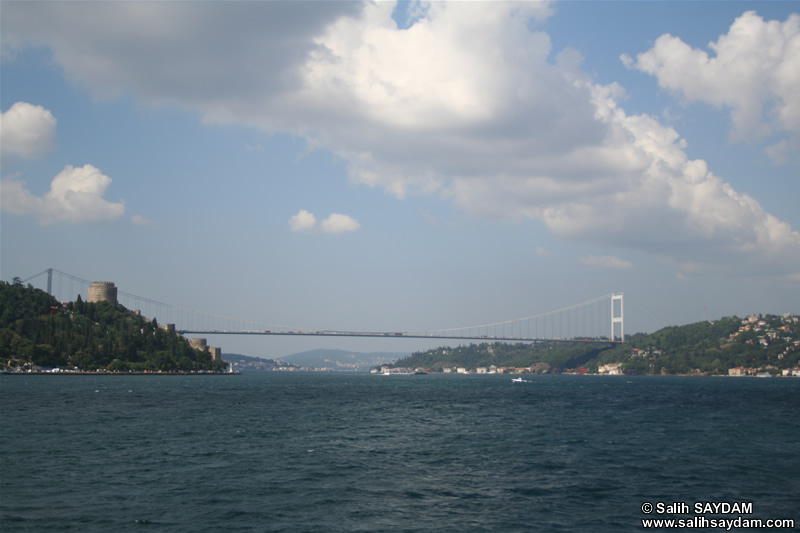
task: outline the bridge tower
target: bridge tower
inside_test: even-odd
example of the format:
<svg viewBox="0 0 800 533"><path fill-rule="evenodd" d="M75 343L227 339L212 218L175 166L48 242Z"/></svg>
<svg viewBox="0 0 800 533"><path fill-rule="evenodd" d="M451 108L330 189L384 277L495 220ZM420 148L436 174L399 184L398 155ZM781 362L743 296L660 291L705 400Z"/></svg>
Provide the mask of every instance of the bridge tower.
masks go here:
<svg viewBox="0 0 800 533"><path fill-rule="evenodd" d="M623 293L617 293L611 295L611 339L612 341L616 339L616 324L619 324L619 337L621 342L624 342L624 321L623 298ZM616 304L617 300L619 303L618 307Z"/></svg>

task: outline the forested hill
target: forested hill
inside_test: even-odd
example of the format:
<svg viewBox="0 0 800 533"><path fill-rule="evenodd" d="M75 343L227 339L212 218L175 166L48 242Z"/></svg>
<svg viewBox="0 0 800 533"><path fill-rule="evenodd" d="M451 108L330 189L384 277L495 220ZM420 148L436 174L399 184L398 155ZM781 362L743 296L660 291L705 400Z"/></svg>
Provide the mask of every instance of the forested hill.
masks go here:
<svg viewBox="0 0 800 533"><path fill-rule="evenodd" d="M187 339L177 334L172 327L160 327L155 320L148 320L125 308L108 302L86 303L79 296L77 300L63 305L44 291L23 285L16 279L13 283L0 282L0 361L3 367L15 369L31 367L75 369L87 371L104 369L111 371L179 371L222 370L228 365L223 361L213 361L209 353L191 348Z"/></svg>
<svg viewBox="0 0 800 533"><path fill-rule="evenodd" d="M532 372L566 372L582 368L590 372L612 369L631 374L729 374L729 369L744 367L749 374L759 370L769 371L773 374L800 366L800 319L793 315L752 315L746 318L730 317L686 325L668 327L651 334L638 334L627 336L625 344L564 342L527 344L485 343L454 347L444 347L416 353L395 363L396 367L416 368L420 367L435 371L462 368L468 371L483 367L527 369Z"/></svg>

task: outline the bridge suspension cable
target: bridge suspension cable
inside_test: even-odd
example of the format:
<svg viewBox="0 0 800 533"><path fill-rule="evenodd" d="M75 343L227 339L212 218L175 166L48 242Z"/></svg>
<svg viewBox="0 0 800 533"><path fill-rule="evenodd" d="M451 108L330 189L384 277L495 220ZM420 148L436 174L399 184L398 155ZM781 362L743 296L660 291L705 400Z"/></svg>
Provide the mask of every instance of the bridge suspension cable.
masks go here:
<svg viewBox="0 0 800 533"><path fill-rule="evenodd" d="M615 301L621 302L623 295L612 293L583 302L558 309L525 317L503 321L465 327L460 327L409 333L410 335L463 338L478 338L512 340L516 339L529 340L614 340L618 338L624 342L624 333L622 329L621 304L617 305L619 312L615 314ZM619 336L615 332L615 324L619 324Z"/></svg>
<svg viewBox="0 0 800 533"><path fill-rule="evenodd" d="M191 329L215 328L221 324L228 324L244 330L261 330L273 328L279 330L293 329L286 326L271 324L214 314L166 303L119 290L117 292L119 302L128 309L141 311L144 316L150 319L155 318L159 323L168 324L175 324L176 328ZM21 281L25 283L48 273L48 292L61 301L74 301L79 293L85 301L88 300L88 289L94 282L51 268ZM64 287L64 280L69 281L69 288ZM52 279L56 280L56 286L52 287ZM57 275L54 279L53 274Z"/></svg>
<svg viewBox="0 0 800 533"><path fill-rule="evenodd" d="M521 318L464 327L419 331L391 331L375 332L332 330L294 327L248 320L209 313L167 303L117 290L118 301L128 309L139 310L147 319L155 319L161 324L174 324L177 331L189 334L245 334L392 337L463 339L479 339L513 341L532 341L559 340L624 342L624 325L621 293L609 294L558 309ZM50 268L24 280L26 282L47 274L47 291L61 301L74 301L77 297L76 290L88 301L88 289L93 282Z"/></svg>

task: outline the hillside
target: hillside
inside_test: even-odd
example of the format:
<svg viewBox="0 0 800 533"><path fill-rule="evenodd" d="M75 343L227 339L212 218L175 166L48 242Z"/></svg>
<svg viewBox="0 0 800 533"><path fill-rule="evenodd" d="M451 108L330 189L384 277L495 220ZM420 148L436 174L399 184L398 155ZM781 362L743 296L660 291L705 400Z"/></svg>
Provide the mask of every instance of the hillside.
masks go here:
<svg viewBox="0 0 800 533"><path fill-rule="evenodd" d="M250 356L239 354L222 354L223 359L231 364L233 370L243 372L298 371L330 371L330 368L299 364L295 364L282 360L277 360Z"/></svg>
<svg viewBox="0 0 800 533"><path fill-rule="evenodd" d="M472 371L481 368L523 369L533 372L563 372L580 370L590 372L644 374L695 374L728 375L730 369L740 369L743 374L750 374L763 370L775 374L800 366L800 319L793 315L752 315L744 319L728 317L715 321L668 327L651 334L637 334L627 337L625 344L564 342L527 344L485 343L454 347L443 347L413 354L396 362L394 367L425 368L435 371L460 368Z"/></svg>
<svg viewBox="0 0 800 533"><path fill-rule="evenodd" d="M400 368L424 368L435 371L440 371L462 367L468 370L474 370L481 367L496 367L529 368L535 365L542 369L562 369L573 368L584 365L595 359L604 351L610 349L611 344L587 344L571 342L530 344L526 343L506 343L496 342L454 347L442 347L422 352L417 352L408 357L399 360L392 366Z"/></svg>
<svg viewBox="0 0 800 533"><path fill-rule="evenodd" d="M240 354L222 353L222 359L231 364L233 370L241 372L283 371L304 370L304 369L288 363L271 359L267 359Z"/></svg>
<svg viewBox="0 0 800 533"><path fill-rule="evenodd" d="M290 355L282 358L284 361L301 366L317 368L325 368L342 371L368 371L372 367L389 364L408 355L407 353L378 352L364 353L332 349L317 349Z"/></svg>
<svg viewBox="0 0 800 533"><path fill-rule="evenodd" d="M209 352L193 349L185 338L177 334L172 326L159 326L155 319L151 321L121 306L107 302L87 303L78 298L75 302L62 304L45 292L15 280L13 283L0 282L0 357L3 367L14 370L43 369L55 368L86 371L165 371L222 371L228 366L224 361L213 361Z"/></svg>

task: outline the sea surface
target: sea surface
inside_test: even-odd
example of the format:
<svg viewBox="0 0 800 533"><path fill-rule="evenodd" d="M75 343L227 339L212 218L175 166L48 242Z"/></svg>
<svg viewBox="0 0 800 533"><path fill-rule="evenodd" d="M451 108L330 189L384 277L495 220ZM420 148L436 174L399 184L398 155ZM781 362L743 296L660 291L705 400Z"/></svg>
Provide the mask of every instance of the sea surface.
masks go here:
<svg viewBox="0 0 800 533"><path fill-rule="evenodd" d="M443 375L391 376L356 374L256 373L222 376L0 376L0 531L156 532L426 532L641 531L642 511L644 502L753 502L751 518L791 518L800 526L800 379L587 376L529 375L529 383L514 383L505 375Z"/></svg>

